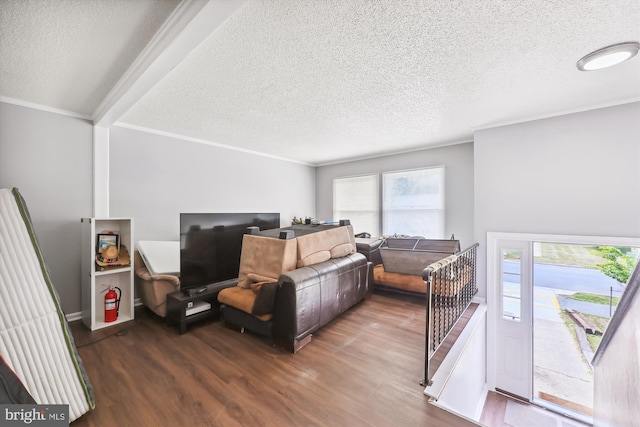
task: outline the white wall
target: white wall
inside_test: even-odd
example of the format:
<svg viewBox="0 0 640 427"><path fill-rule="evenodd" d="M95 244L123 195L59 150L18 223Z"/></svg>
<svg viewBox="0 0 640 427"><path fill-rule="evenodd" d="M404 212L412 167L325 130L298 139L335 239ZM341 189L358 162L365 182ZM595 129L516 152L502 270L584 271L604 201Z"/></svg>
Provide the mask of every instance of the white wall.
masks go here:
<svg viewBox="0 0 640 427"><path fill-rule="evenodd" d="M110 129L110 217L134 217L135 240L179 240L179 213L184 212L280 212L282 226L290 225L293 216L315 215L314 189L315 183L315 173L313 167L257 155L115 126Z"/></svg>
<svg viewBox="0 0 640 427"><path fill-rule="evenodd" d="M445 166L445 201L446 205L445 236L455 235L461 242L463 249L475 243L473 233L473 143L466 143L456 145L356 161L318 167L316 174L316 196L317 218L321 220L331 220L333 207L333 179L340 177L443 165Z"/></svg>
<svg viewBox="0 0 640 427"><path fill-rule="evenodd" d="M84 120L0 102L0 188L18 187L27 204L42 251L54 285L60 297L63 310L68 314L79 312L81 308L80 241L81 217L92 216L92 125Z"/></svg>
<svg viewBox="0 0 640 427"><path fill-rule="evenodd" d="M472 332L464 331L458 340L463 339L464 346L460 355L454 355L459 357L455 365L446 379L446 384L437 400L436 405L479 422L487 393L486 382L486 353L487 349L486 334L487 330L486 307L481 305L474 316L465 327L473 330ZM453 347L458 347L456 342Z"/></svg>
<svg viewBox="0 0 640 427"><path fill-rule="evenodd" d="M178 214L182 211L280 211L284 226L295 215L327 219L332 217L332 181L334 177L438 165L447 166L447 234L455 233L464 246L480 241L479 280L480 294L486 296L485 248L487 231L493 231L640 237L640 102L503 127L476 131L474 144L465 144L314 168L245 153L188 142L117 127L111 128L111 216L135 217L136 223L136 240L178 240ZM42 249L66 313L80 312L80 279L79 275L80 217L92 216L92 125L87 121L0 102L0 187L19 187L28 204ZM212 198L199 197L209 192Z"/></svg>
<svg viewBox="0 0 640 427"><path fill-rule="evenodd" d="M475 238L480 244L478 270L480 296L486 297L486 233L490 231L548 234L632 237L640 237L640 102L501 127L477 131L474 136L475 184L474 220Z"/></svg>

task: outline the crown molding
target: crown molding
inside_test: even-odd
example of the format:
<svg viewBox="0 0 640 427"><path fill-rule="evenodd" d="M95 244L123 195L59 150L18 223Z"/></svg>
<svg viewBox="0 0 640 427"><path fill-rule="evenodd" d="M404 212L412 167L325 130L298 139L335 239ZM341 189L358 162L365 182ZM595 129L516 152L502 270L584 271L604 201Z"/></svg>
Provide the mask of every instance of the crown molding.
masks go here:
<svg viewBox="0 0 640 427"><path fill-rule="evenodd" d="M317 165L291 159L263 153L247 149L236 147L207 140L172 133L139 126L116 121L113 126L148 133L180 140L202 144L224 149L241 152L291 163L299 164L301 165L314 167Z"/></svg>
<svg viewBox="0 0 640 427"><path fill-rule="evenodd" d="M89 115L79 113L71 111L48 106L31 102L8 97L0 95L0 102L6 103L47 112L53 113L66 116L85 120L92 121L92 117Z"/></svg>
<svg viewBox="0 0 640 427"><path fill-rule="evenodd" d="M315 165L319 167L326 166L330 166L340 164L374 159L411 153L434 149L441 148L463 144L472 143L474 139L466 139L464 140L460 140L445 142L428 144L418 147L402 150L388 152L366 156L350 158L342 160L338 160L326 162L322 162Z"/></svg>
<svg viewBox="0 0 640 427"><path fill-rule="evenodd" d="M535 116L526 117L521 119L501 122L490 123L473 127L470 128L474 133L478 131L512 125L525 123L540 120L552 118L600 109L623 105L640 101L640 97L636 97L627 99L580 108L566 110L550 114L543 114Z"/></svg>

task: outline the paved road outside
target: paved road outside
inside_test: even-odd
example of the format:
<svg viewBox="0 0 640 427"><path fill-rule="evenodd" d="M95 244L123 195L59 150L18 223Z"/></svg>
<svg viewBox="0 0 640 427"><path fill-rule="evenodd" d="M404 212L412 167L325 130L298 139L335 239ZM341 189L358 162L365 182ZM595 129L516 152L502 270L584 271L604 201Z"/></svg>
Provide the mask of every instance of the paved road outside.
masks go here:
<svg viewBox="0 0 640 427"><path fill-rule="evenodd" d="M589 367L583 358L582 353L568 329L560 316L560 307L553 289L541 287L534 287L534 397L538 398L540 391L590 408L593 408L593 377Z"/></svg>
<svg viewBox="0 0 640 427"><path fill-rule="evenodd" d="M534 286L571 291L577 291L609 296L610 292L610 288L613 288L613 295L620 297L624 290L624 286L616 280L609 277L597 269L593 269L559 265L535 263L533 275ZM505 261L505 280L509 280L507 277L519 272L519 261Z"/></svg>
<svg viewBox="0 0 640 427"><path fill-rule="evenodd" d="M624 290L624 285L600 272L599 270L568 266L541 264L534 264L534 287L547 288L554 290L558 298L559 308L570 308L586 314L609 318L616 307L610 309L609 305L572 300L568 297L576 292L584 292L608 296L620 297ZM506 294L510 297L505 303L505 307L514 307L518 304L519 292L519 261L505 261L505 269L504 278Z"/></svg>

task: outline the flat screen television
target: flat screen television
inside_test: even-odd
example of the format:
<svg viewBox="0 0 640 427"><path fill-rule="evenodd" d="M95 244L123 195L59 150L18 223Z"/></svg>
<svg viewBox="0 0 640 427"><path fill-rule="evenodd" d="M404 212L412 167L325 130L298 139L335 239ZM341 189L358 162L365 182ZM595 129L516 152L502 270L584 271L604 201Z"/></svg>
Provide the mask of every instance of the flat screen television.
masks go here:
<svg viewBox="0 0 640 427"><path fill-rule="evenodd" d="M247 232L248 227L257 226L261 230L280 228L280 213L180 213L180 272L181 290L191 293L204 288L210 284L238 277L243 234Z"/></svg>

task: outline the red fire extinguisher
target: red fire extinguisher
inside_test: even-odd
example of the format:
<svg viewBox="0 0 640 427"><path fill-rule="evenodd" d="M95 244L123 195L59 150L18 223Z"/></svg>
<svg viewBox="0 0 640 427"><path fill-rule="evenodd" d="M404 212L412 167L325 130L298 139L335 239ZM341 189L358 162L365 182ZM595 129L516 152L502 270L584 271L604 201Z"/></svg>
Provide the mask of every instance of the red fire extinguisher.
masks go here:
<svg viewBox="0 0 640 427"><path fill-rule="evenodd" d="M104 305L105 305L104 320L106 322L111 322L116 321L118 316L121 293L120 288L116 287L110 285L108 290L105 296ZM118 289L118 294L117 292L113 289Z"/></svg>

